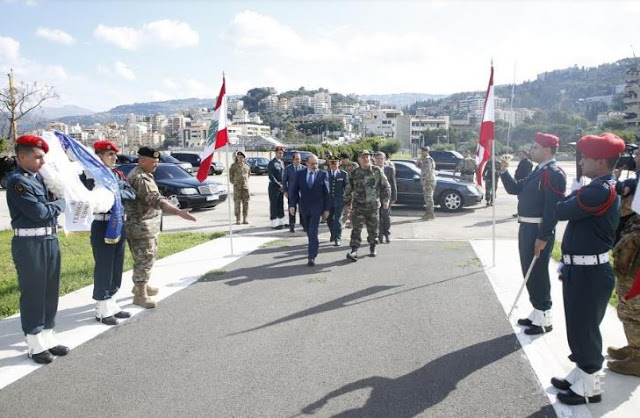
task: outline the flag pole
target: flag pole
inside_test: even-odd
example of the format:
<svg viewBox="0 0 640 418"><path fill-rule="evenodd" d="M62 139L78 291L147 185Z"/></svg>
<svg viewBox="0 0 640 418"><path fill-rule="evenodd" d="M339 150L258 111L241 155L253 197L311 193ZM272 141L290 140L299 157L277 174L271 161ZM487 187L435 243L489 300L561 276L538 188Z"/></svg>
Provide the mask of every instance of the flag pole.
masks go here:
<svg viewBox="0 0 640 418"><path fill-rule="evenodd" d="M495 267L496 263L496 192L495 159L495 143L496 139L494 138L492 142L491 157L491 169L492 182L491 186L492 188L491 192L492 196L492 267Z"/></svg>
<svg viewBox="0 0 640 418"><path fill-rule="evenodd" d="M229 174L229 167L230 169L229 160L229 152L230 144L228 143L226 147L225 158L225 164L227 168L227 191L228 213L229 228L230 248L230 252L232 256L234 255L233 244L233 227L231 215L231 200L230 196L231 194Z"/></svg>

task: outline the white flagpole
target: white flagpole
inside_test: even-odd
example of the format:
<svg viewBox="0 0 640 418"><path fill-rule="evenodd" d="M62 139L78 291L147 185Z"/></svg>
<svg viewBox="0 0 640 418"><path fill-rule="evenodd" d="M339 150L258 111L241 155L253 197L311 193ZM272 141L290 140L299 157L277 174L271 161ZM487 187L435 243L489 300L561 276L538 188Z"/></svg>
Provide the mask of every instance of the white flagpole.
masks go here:
<svg viewBox="0 0 640 418"><path fill-rule="evenodd" d="M230 143L227 143L225 154L225 164L227 168L227 191L228 213L229 229L230 247L230 251L232 256L234 255L233 246L233 227L231 215L231 195L229 173L229 167L230 169L229 160L229 153Z"/></svg>
<svg viewBox="0 0 640 418"><path fill-rule="evenodd" d="M492 267L495 267L496 263L496 190L495 183L496 179L495 174L495 137L492 141L491 154L491 169L492 182L491 186L492 188L491 192L492 200Z"/></svg>

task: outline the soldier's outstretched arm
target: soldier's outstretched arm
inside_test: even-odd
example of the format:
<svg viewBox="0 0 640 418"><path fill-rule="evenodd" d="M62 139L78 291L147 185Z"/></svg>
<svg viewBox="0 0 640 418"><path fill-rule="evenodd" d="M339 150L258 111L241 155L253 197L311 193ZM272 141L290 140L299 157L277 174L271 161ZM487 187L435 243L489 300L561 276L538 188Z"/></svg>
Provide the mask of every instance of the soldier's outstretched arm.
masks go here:
<svg viewBox="0 0 640 418"><path fill-rule="evenodd" d="M196 218L190 213L191 209L190 208L186 209L181 209L172 204L168 200L164 200L162 204L162 208L165 212L176 215L184 219L192 221L196 221Z"/></svg>

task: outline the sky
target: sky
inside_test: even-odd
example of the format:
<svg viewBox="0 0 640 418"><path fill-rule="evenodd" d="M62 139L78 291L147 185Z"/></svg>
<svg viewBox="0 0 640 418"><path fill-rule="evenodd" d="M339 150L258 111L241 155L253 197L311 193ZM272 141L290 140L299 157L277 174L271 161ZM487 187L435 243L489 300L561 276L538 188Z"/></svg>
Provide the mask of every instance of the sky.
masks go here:
<svg viewBox="0 0 640 418"><path fill-rule="evenodd" d="M98 0L86 1L0 0L0 88L8 85L5 75L12 67L17 82L35 82L53 85L60 97L47 106L76 105L100 112L120 104L197 97L216 97L225 72L228 95L242 95L254 87L275 87L278 92L304 87L311 90L321 87L343 94L386 94L411 92L437 94L486 90L492 59L495 67L495 85L535 79L538 73L574 66L592 66L632 56L632 44L640 51L640 1L616 1L452 1L448 0L398 1L232 1L192 1L134 0L125 2Z"/></svg>

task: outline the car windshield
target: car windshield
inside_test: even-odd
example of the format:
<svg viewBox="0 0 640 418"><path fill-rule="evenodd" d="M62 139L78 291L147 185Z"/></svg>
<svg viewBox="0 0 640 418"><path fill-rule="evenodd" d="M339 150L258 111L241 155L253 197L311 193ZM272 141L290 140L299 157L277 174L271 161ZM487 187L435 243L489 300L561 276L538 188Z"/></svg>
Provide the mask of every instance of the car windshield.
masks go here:
<svg viewBox="0 0 640 418"><path fill-rule="evenodd" d="M163 155L162 158L163 162L175 164L180 164L181 162L181 161L170 155Z"/></svg>
<svg viewBox="0 0 640 418"><path fill-rule="evenodd" d="M260 164L268 164L269 160L266 158L255 158L255 163Z"/></svg>
<svg viewBox="0 0 640 418"><path fill-rule="evenodd" d="M171 179L194 178L183 169L178 166L172 165L159 165L154 173L154 177L158 180Z"/></svg>

